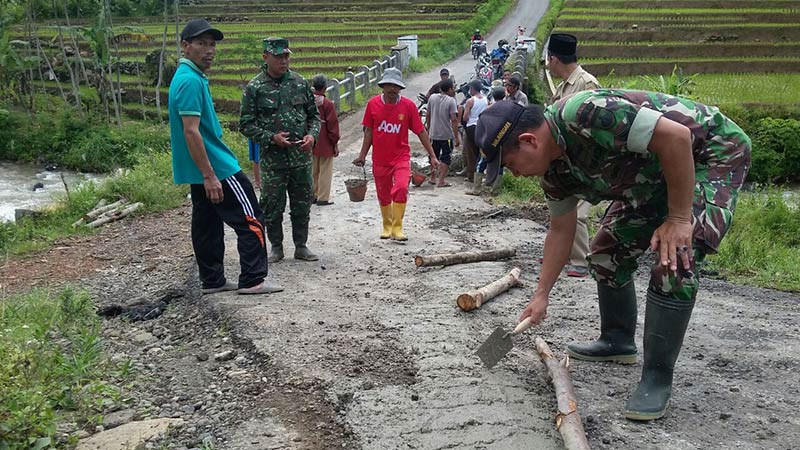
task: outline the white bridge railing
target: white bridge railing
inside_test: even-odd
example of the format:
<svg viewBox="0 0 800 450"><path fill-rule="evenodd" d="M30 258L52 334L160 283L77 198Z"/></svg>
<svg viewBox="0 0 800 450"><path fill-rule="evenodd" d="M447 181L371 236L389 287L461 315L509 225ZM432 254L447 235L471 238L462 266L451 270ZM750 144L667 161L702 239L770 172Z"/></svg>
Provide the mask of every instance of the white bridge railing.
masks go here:
<svg viewBox="0 0 800 450"><path fill-rule="evenodd" d="M380 60L375 60L371 66L361 66L359 72L347 71L342 80L335 79L329 80L326 96L335 104L337 113L341 112L345 104L351 109L355 107L357 93L361 92L365 99L369 96L370 88L375 87L387 68L397 68L403 71L409 64L409 49L407 44L401 44L391 48L391 54L383 56Z"/></svg>

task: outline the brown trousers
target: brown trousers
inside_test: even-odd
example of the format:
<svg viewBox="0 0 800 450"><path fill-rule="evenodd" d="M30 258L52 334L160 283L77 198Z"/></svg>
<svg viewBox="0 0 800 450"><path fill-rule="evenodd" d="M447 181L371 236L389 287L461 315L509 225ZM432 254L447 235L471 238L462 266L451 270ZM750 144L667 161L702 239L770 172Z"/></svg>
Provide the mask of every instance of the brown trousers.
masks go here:
<svg viewBox="0 0 800 450"><path fill-rule="evenodd" d="M330 200L330 193L333 171L333 157L323 157L313 156L312 163L312 173L314 197L319 201L326 202Z"/></svg>

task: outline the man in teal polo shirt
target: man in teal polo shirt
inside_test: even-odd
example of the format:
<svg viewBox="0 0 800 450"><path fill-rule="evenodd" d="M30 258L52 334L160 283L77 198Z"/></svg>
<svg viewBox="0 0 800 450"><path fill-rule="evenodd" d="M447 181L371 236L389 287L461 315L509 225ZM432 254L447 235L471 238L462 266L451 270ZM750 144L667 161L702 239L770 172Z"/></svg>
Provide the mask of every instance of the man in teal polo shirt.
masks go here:
<svg viewBox="0 0 800 450"><path fill-rule="evenodd" d="M222 140L222 130L215 112L205 72L211 67L216 51L216 42L223 39L223 33L211 27L204 19L188 21L181 34L181 44L184 55L171 83L169 93L169 113L174 183L189 184L192 198L192 241L204 294L235 290L240 294L259 294L282 291L281 287L267 284L264 279L267 275L267 260L264 228L259 219L261 212L251 183L241 169L235 156ZM241 271L238 284L226 281L224 274L224 223L237 232Z"/></svg>

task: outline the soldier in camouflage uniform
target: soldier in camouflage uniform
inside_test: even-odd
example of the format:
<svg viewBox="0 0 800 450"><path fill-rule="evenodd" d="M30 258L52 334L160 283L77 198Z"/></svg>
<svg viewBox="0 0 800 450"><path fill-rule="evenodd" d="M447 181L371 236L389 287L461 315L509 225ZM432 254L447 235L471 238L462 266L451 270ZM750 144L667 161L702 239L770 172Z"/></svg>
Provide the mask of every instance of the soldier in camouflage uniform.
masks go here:
<svg viewBox="0 0 800 450"><path fill-rule="evenodd" d="M643 370L640 384L628 400L625 416L634 420L651 420L664 416L670 398L674 367L699 288L695 263L716 250L730 225L738 194L750 164L750 138L734 123L720 113L718 109L678 97L649 92L605 89L581 92L562 99L544 110L535 105L525 108L505 101L481 114L475 135L489 162L486 179L490 183L503 164L517 176L540 176L550 210L551 222L545 242L545 258L537 289L521 317L536 325L545 318L549 293L570 253L576 225L576 205L580 199L593 203L608 199L612 202L592 243L588 259L591 273L597 281L601 321L600 339L589 343L569 345L569 354L576 359L635 363L637 353L634 337L637 315L633 277L639 257L650 247L659 257L651 272L645 317Z"/></svg>
<svg viewBox="0 0 800 450"><path fill-rule="evenodd" d="M240 126L241 133L260 145L261 187L260 201L264 214L264 221L271 247L269 262L275 262L284 258L282 224L288 190L292 227L292 236L295 246L294 259L313 261L319 258L307 248L308 230L312 192L311 152L320 130L320 118L310 86L302 76L289 70L289 56L291 52L287 38L267 38L263 42L265 64L261 72L250 81L245 89L241 103Z"/></svg>

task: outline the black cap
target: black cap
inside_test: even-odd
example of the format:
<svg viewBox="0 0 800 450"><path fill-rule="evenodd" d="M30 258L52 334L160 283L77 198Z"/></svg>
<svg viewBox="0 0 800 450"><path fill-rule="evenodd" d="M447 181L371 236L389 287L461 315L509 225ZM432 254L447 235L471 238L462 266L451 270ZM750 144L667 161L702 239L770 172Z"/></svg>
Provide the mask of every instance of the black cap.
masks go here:
<svg viewBox="0 0 800 450"><path fill-rule="evenodd" d="M574 35L562 33L555 33L550 35L550 38L548 46L548 53L557 55L568 56L576 55L577 47L577 39Z"/></svg>
<svg viewBox="0 0 800 450"><path fill-rule="evenodd" d="M440 71L440 75L449 75L449 70L446 68L442 68Z"/></svg>
<svg viewBox="0 0 800 450"><path fill-rule="evenodd" d="M214 28L204 19L195 19L187 22L181 33L181 40L187 40L198 36L207 32L211 33L216 41L222 41L224 36L222 32Z"/></svg>
<svg viewBox="0 0 800 450"><path fill-rule="evenodd" d="M502 160L501 155L503 145L507 140L524 112L525 108L512 101L505 100L497 102L480 114L475 131L475 140L482 153L487 164L485 184L490 185L495 181L502 167Z"/></svg>

